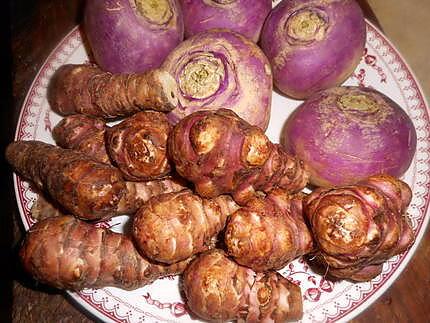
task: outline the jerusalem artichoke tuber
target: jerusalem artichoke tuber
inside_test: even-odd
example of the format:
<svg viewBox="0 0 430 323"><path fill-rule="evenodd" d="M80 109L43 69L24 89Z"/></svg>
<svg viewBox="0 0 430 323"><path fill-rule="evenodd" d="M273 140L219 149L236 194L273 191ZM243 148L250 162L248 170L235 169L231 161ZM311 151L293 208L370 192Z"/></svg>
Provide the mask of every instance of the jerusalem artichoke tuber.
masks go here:
<svg viewBox="0 0 430 323"><path fill-rule="evenodd" d="M233 111L220 108L217 112L205 111L196 112L182 119L174 128L169 139L169 153L179 174L194 183L196 191L203 197L213 197L226 193L231 193L237 203L244 204L255 195L255 191L259 190L268 192L276 186L291 192L299 191L307 184L308 174L302 162L290 156L278 145L272 144L260 128L250 125L236 115Z"/></svg>
<svg viewBox="0 0 430 323"><path fill-rule="evenodd" d="M66 64L57 70L49 86L48 99L52 109L62 115L67 115L79 113L109 119L131 115L140 111L150 109L168 112L178 105L176 80L167 72L159 69L152 70L142 74L113 74L104 72L94 65L84 64L78 65Z"/></svg>
<svg viewBox="0 0 430 323"><path fill-rule="evenodd" d="M171 129L165 114L154 111L143 111L125 119L120 123L112 127L105 126L104 121L90 116L80 115L67 116L54 127L53 136L57 144L62 147L78 150L83 152L99 161L110 164L111 160L120 170L126 179L134 181L141 181L164 177L170 172L171 167L166 155L167 138Z"/></svg>
<svg viewBox="0 0 430 323"><path fill-rule="evenodd" d="M18 141L10 144L6 151L6 158L16 171L26 179L32 181L39 190L44 190L67 211L83 219L92 220L106 219L114 215L134 213L141 204L152 196L165 192L182 190L184 186L178 181L170 179L141 183L125 182L120 172L112 166L98 162L79 152L60 148L52 145L37 141Z"/></svg>
<svg viewBox="0 0 430 323"><path fill-rule="evenodd" d="M159 195L151 199L141 208L135 214L133 225L133 236L137 248L151 260L170 264L186 259L213 246L216 235L224 228L227 216L238 209L238 205L226 194L213 199L204 199L194 194L189 189L184 191Z"/></svg>
<svg viewBox="0 0 430 323"><path fill-rule="evenodd" d="M252 200L246 205L231 215L227 224L225 232L225 241L228 252L239 264L249 267L256 271L279 270L296 258L312 251L313 247L313 238L304 221L302 207L302 195L291 196L279 189L275 189L264 198L260 197Z"/></svg>
<svg viewBox="0 0 430 323"><path fill-rule="evenodd" d="M147 180L166 176L170 171L171 167L166 155L167 139L171 129L170 125L165 114L154 111L144 111L136 114L124 120L120 123L106 130L106 144L109 154L115 165L123 172L125 179L136 181Z"/></svg>
<svg viewBox="0 0 430 323"><path fill-rule="evenodd" d="M197 315L206 320L223 322L237 319L249 322L284 322L288 320L297 320L301 318L303 312L302 305L302 299L300 287L294 284L276 272L256 273L250 269L243 267L226 257L222 251L215 249L199 255L187 268L184 273L183 286L188 307Z"/></svg>
<svg viewBox="0 0 430 323"><path fill-rule="evenodd" d="M328 268L328 272L331 276L359 281L367 281L378 275L382 270L382 263L391 257L405 251L414 241L414 235L405 215L406 209L411 200L411 191L407 184L393 177L386 175L375 175L360 184L332 189L319 189L310 194L305 205L305 211L310 223L315 240L320 250L316 254L315 261Z"/></svg>
<svg viewBox="0 0 430 323"><path fill-rule="evenodd" d="M105 163L110 164L110 160L106 150L105 142L105 138L106 125L104 121L98 118L87 116L80 114L66 116L53 128L52 135L57 145L63 148L78 150L99 161Z"/></svg>
<svg viewBox="0 0 430 323"><path fill-rule="evenodd" d="M188 260L168 266L152 264L136 251L131 240L124 235L83 222L68 215L42 220L31 227L20 250L20 256L24 267L36 280L61 289L80 290L86 288L97 288L107 286L115 286L125 289L134 289L146 285L163 276L181 273L190 261Z"/></svg>

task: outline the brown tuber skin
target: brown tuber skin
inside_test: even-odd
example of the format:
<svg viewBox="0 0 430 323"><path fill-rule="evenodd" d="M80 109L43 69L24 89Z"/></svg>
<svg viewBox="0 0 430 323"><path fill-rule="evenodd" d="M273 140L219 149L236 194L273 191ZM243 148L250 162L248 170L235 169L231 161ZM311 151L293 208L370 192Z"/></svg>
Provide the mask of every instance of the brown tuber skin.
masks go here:
<svg viewBox="0 0 430 323"><path fill-rule="evenodd" d="M382 263L390 258L407 250L414 241L414 234L405 214L407 207L411 201L412 193L407 184L393 177L386 175L375 175L356 185L330 189L318 189L309 195L305 207L305 211L310 223L314 238L319 248L316 254L315 261L324 267L328 267L328 274L335 277L359 281L368 281L382 272Z"/></svg>
<svg viewBox="0 0 430 323"><path fill-rule="evenodd" d="M301 194L290 196L282 190L276 188L264 198L260 197L252 200L245 206L231 215L225 230L225 242L229 255L233 257L235 261L256 271L279 270L297 257L307 254L313 250L313 238L304 221L303 215Z"/></svg>
<svg viewBox="0 0 430 323"><path fill-rule="evenodd" d="M182 180L174 178L164 178L166 179L143 182L126 182L128 206L120 210L125 214L132 214L137 210L147 201L151 198L162 194L166 194L172 192L177 192L185 189L185 184ZM33 204L30 211L32 218L36 220L40 220L51 217L55 217L65 215L66 213L62 207L53 201L46 199L43 195L39 195ZM86 216L85 221L91 218Z"/></svg>
<svg viewBox="0 0 430 323"><path fill-rule="evenodd" d="M131 115L140 111L149 109L167 112L173 110L178 105L176 80L167 72L159 69L155 69L142 74L112 74L101 70L96 66L88 64L75 65L69 64L60 67L56 72L49 86L48 99L52 109L61 115L82 114L109 119Z"/></svg>
<svg viewBox="0 0 430 323"><path fill-rule="evenodd" d="M231 193L237 203L244 205L259 191L269 192L276 186L290 192L297 192L304 188L308 181L309 176L302 162L290 156L278 145L272 144L260 128L250 125L236 115L232 110L220 109L216 111L204 111L196 112L182 119L174 128L169 139L169 153L180 175L194 183L196 192L203 197L215 197L221 194Z"/></svg>
<svg viewBox="0 0 430 323"><path fill-rule="evenodd" d="M165 177L172 170L166 154L167 138L172 128L165 114L154 111L143 111L125 119L120 123L112 127L108 127L103 120L94 117L82 115L72 115L64 118L53 128L53 136L57 144L61 147L81 151L101 162L111 164L111 160L119 168L125 179L133 181L145 181Z"/></svg>
<svg viewBox="0 0 430 323"><path fill-rule="evenodd" d="M197 315L205 320L222 322L233 320L243 320L247 322L282 322L301 319L303 313L301 292L300 287L294 284L276 272L256 273L250 269L239 265L225 256L223 252L215 249L199 255L186 269L183 276L183 285L188 307Z"/></svg>
<svg viewBox="0 0 430 323"><path fill-rule="evenodd" d="M189 258L193 255L213 247L216 235L225 227L226 220L229 215L238 209L238 205L234 202L230 196L222 195L213 199L203 199L189 190L179 192L163 194L152 198L135 214L133 225L133 236L137 249L150 259L159 262L170 264Z"/></svg>
<svg viewBox="0 0 430 323"><path fill-rule="evenodd" d="M125 178L132 181L139 181L160 178L166 176L171 170L170 164L167 158L167 139L171 129L170 125L165 114L154 111L144 111L136 114L126 119L120 123L106 130L106 144L109 155L115 164L122 172Z"/></svg>
<svg viewBox="0 0 430 323"><path fill-rule="evenodd" d="M183 190L184 186L179 182L170 179L142 183L126 182L119 171L112 166L98 162L84 154L76 151L65 149L38 141L16 141L7 146L6 155L7 160L22 177L33 182L37 188L48 193L52 199L59 203L65 210L80 218L88 220L103 220L119 214L132 214L141 206L142 202L147 201L150 197L166 192Z"/></svg>
<svg viewBox="0 0 430 323"><path fill-rule="evenodd" d="M80 290L86 288L98 288L108 286L114 286L126 289L135 289L151 283L161 277L181 273L188 264L189 260L169 266L165 266L153 264L141 256L135 249L131 240L122 234L112 232L107 229L99 228L69 216L62 216L43 220L31 227L20 250L20 257L24 267L36 280L61 289Z"/></svg>
<svg viewBox="0 0 430 323"><path fill-rule="evenodd" d="M72 149L80 151L92 157L98 161L105 163L110 164L110 160L106 150L105 142L105 138L106 125L104 120L97 118L80 114L66 116L53 128L52 135L57 145L66 149Z"/></svg>

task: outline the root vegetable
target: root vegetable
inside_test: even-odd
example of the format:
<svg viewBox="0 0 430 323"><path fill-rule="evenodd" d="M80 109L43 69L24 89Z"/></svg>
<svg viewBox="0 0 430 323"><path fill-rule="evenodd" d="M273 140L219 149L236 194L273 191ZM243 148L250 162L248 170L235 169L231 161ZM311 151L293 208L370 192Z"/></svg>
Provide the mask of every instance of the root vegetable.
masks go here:
<svg viewBox="0 0 430 323"><path fill-rule="evenodd" d="M344 82L357 66L363 54L366 40L366 26L363 14L356 0L284 0L273 9L267 18L261 34L261 46L270 61L273 71L274 83L279 90L287 95L297 99L305 99L317 91L339 85Z"/></svg>
<svg viewBox="0 0 430 323"><path fill-rule="evenodd" d="M306 162L311 174L311 183L318 186L337 186L353 184L375 174L386 173L398 177L406 171L411 163L416 149L417 137L414 126L410 118L400 106L383 94L373 89L356 87L337 87L317 93L298 107L288 119L283 129L281 137L281 143L286 150Z"/></svg>
<svg viewBox="0 0 430 323"><path fill-rule="evenodd" d="M64 148L75 149L87 154L99 161L110 164L112 160L127 180L138 181L149 180L164 177L170 172L171 167L166 155L167 137L172 129L164 113L152 111L143 111L125 119L120 123L112 127L107 127L103 121L93 117L82 115L75 115L67 116L54 127L53 136L58 145Z"/></svg>
<svg viewBox="0 0 430 323"><path fill-rule="evenodd" d="M84 11L84 30L96 61L104 70L116 73L142 72L159 67L169 52L183 40L183 20L180 5L176 0L99 0L97 1L87 1Z"/></svg>
<svg viewBox="0 0 430 323"><path fill-rule="evenodd" d="M159 180L140 182L126 182L127 191L126 196L124 199L124 206L118 210L118 213L131 214L137 210L146 202L151 198L162 194L166 194L172 192L177 192L185 189L185 184L182 180L172 177ZM55 217L64 215L67 213L62 206L42 195L40 193L36 200L31 207L31 216L38 221L50 217ZM90 219L87 215L85 219Z"/></svg>
<svg viewBox="0 0 430 323"><path fill-rule="evenodd" d="M284 152L279 145L272 144L260 128L250 125L230 110L221 109L215 112L211 111L196 112L183 119L174 127L169 140L169 154L179 174L194 183L196 192L203 197L214 197L226 193L231 193L236 202L243 205L255 195L256 191L268 192L277 186L290 192L300 191L307 183L308 175L303 163Z"/></svg>
<svg viewBox="0 0 430 323"><path fill-rule="evenodd" d="M256 198L230 216L225 232L225 242L229 255L233 257L235 261L256 271L279 270L296 258L313 251L313 238L304 221L302 207L302 195L290 196L278 188L264 198Z"/></svg>
<svg viewBox="0 0 430 323"><path fill-rule="evenodd" d="M126 289L135 289L151 283L161 277L181 273L188 264L189 260L169 266L165 266L153 264L141 256L135 249L131 240L122 234L112 232L107 229L99 228L69 216L62 216L46 219L37 223L31 227L20 250L20 255L24 268L37 280L57 288L63 289L80 290L86 288L96 288L108 286L114 286Z"/></svg>
<svg viewBox="0 0 430 323"><path fill-rule="evenodd" d="M133 225L133 236L137 248L151 260L169 264L189 258L193 255L213 247L216 241L216 236L225 226L227 216L239 208L227 194L211 200L201 198L188 190L180 192L159 195L149 200L135 215Z"/></svg>
<svg viewBox="0 0 430 323"><path fill-rule="evenodd" d="M143 183L125 182L119 170L109 165L98 162L80 152L64 149L38 141L19 141L10 144L7 148L6 157L17 173L34 183L38 189L45 191L67 211L80 218L90 220L103 220L115 215L134 213L141 204L156 194L164 192L183 190L184 186L174 180L168 179L161 181L155 181Z"/></svg>
<svg viewBox="0 0 430 323"><path fill-rule="evenodd" d="M154 179L166 176L171 170L170 164L166 156L167 144L167 139L171 129L170 125L165 114L153 111L145 111L136 114L126 119L120 123L106 130L106 143L109 154L114 163L121 171L127 180L138 181Z"/></svg>
<svg viewBox="0 0 430 323"><path fill-rule="evenodd" d="M255 42L258 41L263 24L272 7L271 0L255 0L253 1L243 0L180 0L184 19L185 38L187 38L201 32L216 28L225 28L240 33Z"/></svg>
<svg viewBox="0 0 430 323"><path fill-rule="evenodd" d="M294 284L276 272L256 273L250 269L243 267L226 257L221 250L213 250L200 255L189 265L184 273L183 285L187 303L192 312L205 320L218 321L243 320L247 322L281 322L300 319L303 313L300 287Z"/></svg>
<svg viewBox="0 0 430 323"><path fill-rule="evenodd" d="M316 254L316 261L328 268L328 272L331 276L358 281L368 281L382 272L382 263L390 258L405 251L414 242L414 234L405 214L407 207L411 200L412 193L407 184L393 177L386 175L376 175L357 185L331 189L319 189L309 195L305 210L311 226L315 240L320 250Z"/></svg>
<svg viewBox="0 0 430 323"><path fill-rule="evenodd" d="M30 210L31 217L36 220L39 221L44 219L54 217L63 216L65 215L62 211L60 206L56 205L55 202L52 202L44 196L39 194L37 198L34 202Z"/></svg>
<svg viewBox="0 0 430 323"><path fill-rule="evenodd" d="M106 123L101 119L80 114L75 114L64 118L52 129L52 135L57 145L63 148L77 150L103 163L110 164L111 162L106 150L105 139Z"/></svg>
<svg viewBox="0 0 430 323"><path fill-rule="evenodd" d="M86 64L78 65L67 64L59 68L54 75L49 86L48 99L52 109L62 115L67 115L80 113L87 115L109 119L131 115L140 111L149 109L167 112L175 108L178 103L176 82L170 74L163 70L152 70L142 74L112 74L101 70L95 66Z"/></svg>
<svg viewBox="0 0 430 323"><path fill-rule="evenodd" d="M197 34L182 43L173 51L169 55L163 64L162 68L168 71L177 80L179 106L167 115L174 124L187 115L199 110L215 110L221 108L229 108L251 124L266 130L269 122L272 92L272 76L269 62L259 47L251 41L239 34L228 30L219 29Z"/></svg>

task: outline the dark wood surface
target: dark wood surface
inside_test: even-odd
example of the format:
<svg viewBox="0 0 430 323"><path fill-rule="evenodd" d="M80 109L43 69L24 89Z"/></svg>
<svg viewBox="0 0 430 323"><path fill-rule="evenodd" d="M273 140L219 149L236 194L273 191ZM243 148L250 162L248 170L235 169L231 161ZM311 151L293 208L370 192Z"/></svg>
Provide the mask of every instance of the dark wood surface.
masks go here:
<svg viewBox="0 0 430 323"><path fill-rule="evenodd" d="M3 87L1 143L3 149L8 142L12 141L21 106L33 79L49 53L68 31L80 21L83 0L17 0L8 2L6 6L10 13L10 19L4 18L2 35L10 45L10 50L2 53L6 81ZM5 212L0 218L1 231L0 240L3 261L1 266L3 274L2 284L6 284L2 290L2 301L0 305L0 322L91 322L96 320L67 299L62 292L37 284L22 272L15 254L24 233L15 200L10 169L2 158L2 205ZM409 265L389 290L370 307L352 322L428 322L430 318L430 295L428 291L430 286L430 251L429 234L427 234ZM361 1L369 19L377 22L370 8L365 1Z"/></svg>

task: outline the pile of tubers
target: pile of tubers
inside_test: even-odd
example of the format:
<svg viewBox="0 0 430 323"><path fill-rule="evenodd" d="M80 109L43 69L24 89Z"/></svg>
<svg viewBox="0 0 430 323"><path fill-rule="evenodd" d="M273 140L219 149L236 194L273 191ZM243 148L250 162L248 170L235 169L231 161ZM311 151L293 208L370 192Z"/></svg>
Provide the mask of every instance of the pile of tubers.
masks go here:
<svg viewBox="0 0 430 323"><path fill-rule="evenodd" d="M6 153L7 159L19 175L30 181L61 208L56 213L45 199L36 203L34 213L41 219L30 228L20 252L24 268L38 280L59 288L75 290L108 286L132 289L146 285L163 276L184 273L183 287L189 308L200 317L209 320L281 321L299 319L302 314L302 297L299 287L275 272L299 256L311 255L312 262L327 269L328 276L356 281L370 280L381 272L383 261L406 250L414 240L414 234L404 214L413 194L407 184L389 175L376 175L356 185L328 189L320 188L307 195L301 192L308 182L309 174L304 163L283 151L281 147L270 142L262 130L247 123L229 109L192 113L173 127L163 124L162 112L142 111L113 126L91 116L73 115L65 117L53 130L54 138L63 148L37 141L19 141L9 144ZM120 214L130 214L133 218L131 237L100 228L84 220L101 221ZM138 183L130 172L136 173L159 174L143 177Z"/></svg>
<svg viewBox="0 0 430 323"><path fill-rule="evenodd" d="M57 146L34 140L12 142L6 150L6 158L22 179L31 182L40 195L31 212L36 222L29 230L20 251L23 266L36 280L61 289L77 290L113 286L129 290L144 286L166 275L183 274L182 286L188 309L204 320L213 321L281 322L300 319L303 314L301 287L276 272L303 255L313 267L321 267L329 278L356 281L368 281L380 274L384 261L408 249L414 241L414 234L406 214L413 193L406 183L390 175L379 173L349 185L313 188L310 193L303 193L312 179L312 168L305 162L270 141L262 129L245 121L229 107L195 111L172 123L167 114L175 109L182 109L178 81L162 67L135 74L118 74L107 72L92 64L67 65L61 67L51 80L47 97L51 108L64 117L51 132ZM94 225L119 215L129 215L132 221L131 232L123 235Z"/></svg>

